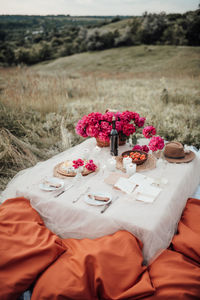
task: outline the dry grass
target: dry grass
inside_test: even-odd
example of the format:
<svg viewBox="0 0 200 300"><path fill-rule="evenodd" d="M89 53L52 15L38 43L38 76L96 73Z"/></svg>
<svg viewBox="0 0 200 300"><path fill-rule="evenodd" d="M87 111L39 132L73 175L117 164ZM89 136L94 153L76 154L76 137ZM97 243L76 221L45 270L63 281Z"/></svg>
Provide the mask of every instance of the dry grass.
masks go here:
<svg viewBox="0 0 200 300"><path fill-rule="evenodd" d="M169 140L176 139L185 144L191 144L200 148L200 116L199 112L200 102L200 73L197 66L195 71L191 74L195 67L188 63L188 68L185 67L185 72L181 74L182 66L169 76L169 66L164 66L162 74L156 71L156 67L152 65L152 73L147 72L147 65L144 72L142 66L137 68L135 73L127 68L127 72L119 61L115 60L116 67L109 72L106 65L98 71L91 71L87 68L82 68L77 65L73 73L73 67L75 62L72 56L71 67L61 69L60 60L58 60L58 68L53 71L50 65L41 65L34 68L20 68L0 69L0 185L2 189L11 177L20 170L34 164L39 160L45 159L81 141L80 137L76 135L74 129L77 122L83 115L93 111L103 112L109 107L124 110L128 109L138 112L147 118L147 123L155 125L160 135ZM193 58L197 56L196 49ZM158 64L162 63L158 59Z"/></svg>

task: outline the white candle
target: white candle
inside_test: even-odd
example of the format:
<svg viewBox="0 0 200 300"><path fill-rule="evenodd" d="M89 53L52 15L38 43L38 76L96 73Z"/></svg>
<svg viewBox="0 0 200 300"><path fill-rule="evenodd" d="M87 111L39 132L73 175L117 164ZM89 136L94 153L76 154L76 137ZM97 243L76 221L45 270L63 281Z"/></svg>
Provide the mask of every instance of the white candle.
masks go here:
<svg viewBox="0 0 200 300"><path fill-rule="evenodd" d="M127 164L126 167L126 173L131 176L132 175L136 172L136 164L130 163L132 164Z"/></svg>
<svg viewBox="0 0 200 300"><path fill-rule="evenodd" d="M123 168L127 169L126 168L126 165L128 165L132 163L132 159L129 157L124 157L123 160Z"/></svg>

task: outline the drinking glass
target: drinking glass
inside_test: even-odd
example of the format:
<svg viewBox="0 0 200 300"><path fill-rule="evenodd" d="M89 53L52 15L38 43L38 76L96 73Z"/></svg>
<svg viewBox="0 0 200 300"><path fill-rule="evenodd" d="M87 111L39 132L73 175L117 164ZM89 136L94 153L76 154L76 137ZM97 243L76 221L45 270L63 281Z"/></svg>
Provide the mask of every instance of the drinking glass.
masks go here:
<svg viewBox="0 0 200 300"><path fill-rule="evenodd" d="M115 171L116 167L116 160L113 158L111 158L107 160L107 167L109 171Z"/></svg>
<svg viewBox="0 0 200 300"><path fill-rule="evenodd" d="M101 151L101 148L97 146L95 146L92 152L92 154L95 160L99 160L99 156Z"/></svg>
<svg viewBox="0 0 200 300"><path fill-rule="evenodd" d="M88 160L89 158L90 152L88 148L84 148L82 152L82 155L83 159L84 159Z"/></svg>
<svg viewBox="0 0 200 300"><path fill-rule="evenodd" d="M83 166L78 167L80 168L75 169L76 175L74 178L74 180L76 183L81 181L83 177L82 175L83 167Z"/></svg>

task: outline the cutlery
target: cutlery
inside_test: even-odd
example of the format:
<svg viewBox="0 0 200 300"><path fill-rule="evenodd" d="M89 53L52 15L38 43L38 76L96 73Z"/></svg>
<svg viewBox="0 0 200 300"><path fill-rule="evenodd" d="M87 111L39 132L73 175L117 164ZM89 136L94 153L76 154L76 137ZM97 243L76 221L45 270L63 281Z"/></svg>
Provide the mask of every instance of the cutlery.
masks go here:
<svg viewBox="0 0 200 300"><path fill-rule="evenodd" d="M109 207L112 203L112 201L108 203L103 207L103 210L102 208L101 213L104 213ZM119 197L118 195L115 199L115 202Z"/></svg>
<svg viewBox="0 0 200 300"><path fill-rule="evenodd" d="M88 188L75 199L72 201L74 203L78 201L83 195L89 191L90 187L86 187Z"/></svg>
<svg viewBox="0 0 200 300"><path fill-rule="evenodd" d="M108 209L112 202L113 201L110 202L104 206L104 207L101 211L101 213L103 213Z"/></svg>
<svg viewBox="0 0 200 300"><path fill-rule="evenodd" d="M58 197L64 193L72 187L73 187L73 184L72 184L68 186L62 191L58 194L53 197Z"/></svg>

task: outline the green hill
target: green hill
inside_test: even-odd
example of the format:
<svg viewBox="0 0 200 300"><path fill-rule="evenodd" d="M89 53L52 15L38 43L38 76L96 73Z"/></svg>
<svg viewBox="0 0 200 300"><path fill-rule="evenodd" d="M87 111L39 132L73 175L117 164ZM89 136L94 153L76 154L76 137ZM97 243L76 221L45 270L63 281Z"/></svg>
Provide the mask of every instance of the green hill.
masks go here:
<svg viewBox="0 0 200 300"><path fill-rule="evenodd" d="M83 53L57 59L49 62L39 64L33 67L34 70L51 72L56 71L64 71L69 74L76 73L99 73L106 72L114 75L118 72L123 73L131 73L141 77L156 76L167 76L171 77L178 76L200 76L200 47L174 46L134 46L130 47L117 48L101 51Z"/></svg>

